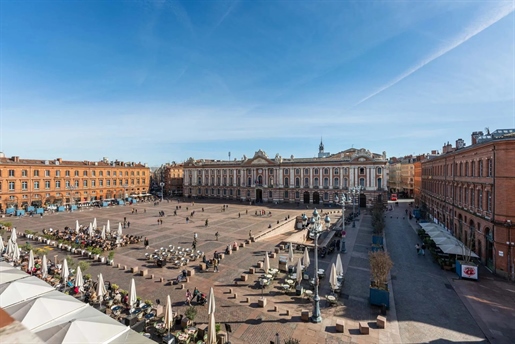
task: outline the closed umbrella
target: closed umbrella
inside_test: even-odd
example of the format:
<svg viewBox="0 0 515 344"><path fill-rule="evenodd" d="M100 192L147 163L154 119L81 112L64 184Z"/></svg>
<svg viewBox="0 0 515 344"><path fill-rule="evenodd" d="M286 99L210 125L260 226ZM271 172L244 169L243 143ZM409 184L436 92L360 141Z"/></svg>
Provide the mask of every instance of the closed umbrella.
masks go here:
<svg viewBox="0 0 515 344"><path fill-rule="evenodd" d="M289 246L288 261L291 265L292 264L294 259L293 246L291 242L290 242Z"/></svg>
<svg viewBox="0 0 515 344"><path fill-rule="evenodd" d="M296 282L300 284L302 280L302 270L301 259L299 259L297 263L296 272Z"/></svg>
<svg viewBox="0 0 515 344"><path fill-rule="evenodd" d="M102 228L101 237L104 241L106 238L106 231L105 224Z"/></svg>
<svg viewBox="0 0 515 344"><path fill-rule="evenodd" d="M76 220L75 233L78 234L79 234L80 228L79 222L80 221Z"/></svg>
<svg viewBox="0 0 515 344"><path fill-rule="evenodd" d="M98 229L97 228L97 221L95 217L92 224L94 230Z"/></svg>
<svg viewBox="0 0 515 344"><path fill-rule="evenodd" d="M11 233L10 240L11 241L14 243L17 241L17 235L16 228L13 228Z"/></svg>
<svg viewBox="0 0 515 344"><path fill-rule="evenodd" d="M329 280L331 287L331 288L334 292L335 289L337 289L337 279L336 268L334 263L332 263L331 268L330 276Z"/></svg>
<svg viewBox="0 0 515 344"><path fill-rule="evenodd" d="M64 283L67 284L68 279L69 275L69 273L68 264L66 259L63 260L62 271L61 276Z"/></svg>
<svg viewBox="0 0 515 344"><path fill-rule="evenodd" d="M107 293L104 282L102 274L101 273L98 275L97 288L97 296L99 300L100 304Z"/></svg>
<svg viewBox="0 0 515 344"><path fill-rule="evenodd" d="M32 271L35 265L34 259L34 255L33 250L30 250L29 255L28 267L27 268L30 273L32 273Z"/></svg>
<svg viewBox="0 0 515 344"><path fill-rule="evenodd" d="M47 259L46 255L43 255L42 262L41 273L42 271L42 278L46 278L48 275L48 266Z"/></svg>
<svg viewBox="0 0 515 344"><path fill-rule="evenodd" d="M303 259L303 264L307 270L308 266L309 268L310 262L310 261L308 249L309 248L305 247Z"/></svg>
<svg viewBox="0 0 515 344"><path fill-rule="evenodd" d="M84 281L82 273L80 266L78 266L77 269L76 273L74 286L78 288L81 293L84 292Z"/></svg>
<svg viewBox="0 0 515 344"><path fill-rule="evenodd" d="M270 264L268 252L265 252L265 257L264 264L265 274L269 274L268 273L270 269Z"/></svg>
<svg viewBox="0 0 515 344"><path fill-rule="evenodd" d="M16 261L20 259L20 250L17 243L15 241L13 244L13 255L12 257L14 261Z"/></svg>
<svg viewBox="0 0 515 344"><path fill-rule="evenodd" d="M340 254L337 255L336 266L336 272L337 276L339 276L343 275L343 266Z"/></svg>
<svg viewBox="0 0 515 344"><path fill-rule="evenodd" d="M216 336L216 327L214 314L215 310L215 301L213 289L211 286L209 297L208 306L208 333L207 344L215 344L217 343Z"/></svg>
<svg viewBox="0 0 515 344"><path fill-rule="evenodd" d="M119 223L117 233L117 238L116 243L120 243L121 242L122 232L122 226L120 222Z"/></svg>
<svg viewBox="0 0 515 344"><path fill-rule="evenodd" d="M111 233L110 222L111 221L107 220L106 231L106 233L110 234Z"/></svg>
<svg viewBox="0 0 515 344"><path fill-rule="evenodd" d="M91 238L92 237L94 236L94 232L92 224L90 222L88 229L88 234Z"/></svg>
<svg viewBox="0 0 515 344"><path fill-rule="evenodd" d="M129 301L131 312L132 312L134 306L137 300L136 289L134 278L132 278L131 283L130 291L129 296Z"/></svg>
<svg viewBox="0 0 515 344"><path fill-rule="evenodd" d="M0 235L0 254L2 254L5 248L5 245L4 245L2 237Z"/></svg>
<svg viewBox="0 0 515 344"><path fill-rule="evenodd" d="M14 242L13 242L10 240L8 240L6 249L6 253L9 257L13 257L12 256L14 252Z"/></svg>
<svg viewBox="0 0 515 344"><path fill-rule="evenodd" d="M167 302L165 311L164 322L164 328L168 330L168 335L170 335L170 331L174 324L173 318L172 307L170 296L169 294L167 297Z"/></svg>

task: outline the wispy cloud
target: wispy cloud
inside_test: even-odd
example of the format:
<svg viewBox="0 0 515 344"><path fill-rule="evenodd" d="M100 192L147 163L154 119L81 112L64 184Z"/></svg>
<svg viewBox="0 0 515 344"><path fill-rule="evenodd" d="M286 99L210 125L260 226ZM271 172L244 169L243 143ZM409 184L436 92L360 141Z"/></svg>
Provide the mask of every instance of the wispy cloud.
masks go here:
<svg viewBox="0 0 515 344"><path fill-rule="evenodd" d="M476 20L451 41L432 54L427 57L420 62L378 89L353 105L354 107L359 105L381 93L400 82L428 64L452 50L459 46L510 14L515 10L515 4L512 2L501 2L499 5L486 11Z"/></svg>

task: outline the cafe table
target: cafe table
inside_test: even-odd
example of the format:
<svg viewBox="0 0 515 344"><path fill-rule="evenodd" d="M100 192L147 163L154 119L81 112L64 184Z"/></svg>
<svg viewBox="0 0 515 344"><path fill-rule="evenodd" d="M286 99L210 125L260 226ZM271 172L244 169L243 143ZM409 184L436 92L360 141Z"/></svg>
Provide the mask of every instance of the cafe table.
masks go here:
<svg viewBox="0 0 515 344"><path fill-rule="evenodd" d="M329 305L333 306L331 305L336 305L336 297L335 297L331 295L327 295L326 298L329 304Z"/></svg>
<svg viewBox="0 0 515 344"><path fill-rule="evenodd" d="M309 300L313 295L313 291L311 290L305 290L304 293L305 297Z"/></svg>
<svg viewBox="0 0 515 344"><path fill-rule="evenodd" d="M295 283L294 280L290 279L286 279L285 282L289 285L293 285Z"/></svg>

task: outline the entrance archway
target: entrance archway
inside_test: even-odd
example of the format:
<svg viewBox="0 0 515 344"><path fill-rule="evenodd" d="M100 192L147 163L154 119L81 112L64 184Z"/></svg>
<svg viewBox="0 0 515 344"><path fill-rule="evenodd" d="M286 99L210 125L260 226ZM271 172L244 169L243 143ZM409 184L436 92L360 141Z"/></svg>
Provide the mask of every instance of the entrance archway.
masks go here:
<svg viewBox="0 0 515 344"><path fill-rule="evenodd" d="M364 194L360 194L359 199L359 207L366 207L367 202L366 195Z"/></svg>
<svg viewBox="0 0 515 344"><path fill-rule="evenodd" d="M314 192L313 195L313 204L319 204L320 202L320 196L318 192Z"/></svg>
<svg viewBox="0 0 515 344"><path fill-rule="evenodd" d="M263 201L262 189L256 189L256 203L262 203Z"/></svg>
<svg viewBox="0 0 515 344"><path fill-rule="evenodd" d="M305 192L304 192L303 196L304 200L304 204L309 204L310 202L310 195L308 191L307 191Z"/></svg>

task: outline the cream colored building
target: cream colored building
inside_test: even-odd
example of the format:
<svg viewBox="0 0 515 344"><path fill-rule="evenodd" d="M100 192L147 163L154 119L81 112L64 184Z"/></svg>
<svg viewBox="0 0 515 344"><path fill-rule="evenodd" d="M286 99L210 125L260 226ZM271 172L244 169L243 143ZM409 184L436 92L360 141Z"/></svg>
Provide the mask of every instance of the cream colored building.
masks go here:
<svg viewBox="0 0 515 344"><path fill-rule="evenodd" d="M369 205L380 196L383 200L386 195L386 188L387 164L386 153L381 154L373 153L368 150L351 148L341 152L318 158L284 158L277 153L272 159L263 150L258 150L251 159L245 156L238 160L198 160L191 158L184 163L184 196L189 197L203 197L239 200L249 202L264 202L318 204L331 205L334 201L337 194L339 198L343 192L349 200L349 190L354 187L362 186L362 190L356 198L356 204L363 206ZM318 151L324 153L322 143Z"/></svg>

